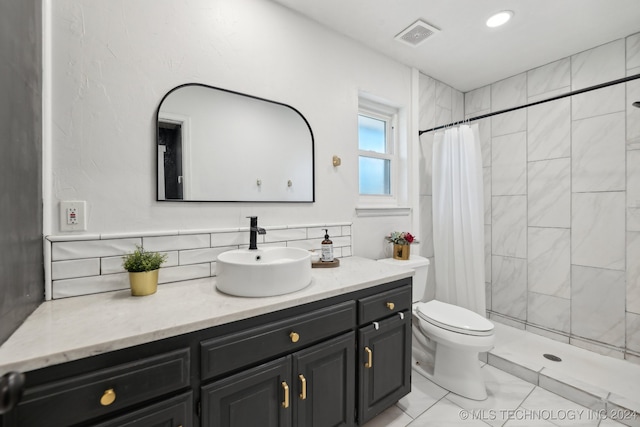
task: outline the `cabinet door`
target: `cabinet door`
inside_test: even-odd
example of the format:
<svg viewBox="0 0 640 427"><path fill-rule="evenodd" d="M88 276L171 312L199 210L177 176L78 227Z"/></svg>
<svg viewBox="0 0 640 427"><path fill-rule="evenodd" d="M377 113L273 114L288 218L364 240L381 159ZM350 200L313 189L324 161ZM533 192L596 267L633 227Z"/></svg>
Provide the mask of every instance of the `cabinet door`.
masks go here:
<svg viewBox="0 0 640 427"><path fill-rule="evenodd" d="M355 333L351 332L294 354L293 365L294 399L294 424L298 426L316 427L354 426L355 398Z"/></svg>
<svg viewBox="0 0 640 427"><path fill-rule="evenodd" d="M411 312L403 312L402 316L398 315L367 326L360 329L359 336L358 356L359 360L359 424L366 422L393 404L402 397L410 392L411 356Z"/></svg>
<svg viewBox="0 0 640 427"><path fill-rule="evenodd" d="M192 393L191 392L151 405L139 410L103 423L95 425L94 427L185 427L192 425L192 416L193 410L192 397Z"/></svg>
<svg viewBox="0 0 640 427"><path fill-rule="evenodd" d="M202 425L209 427L287 427L291 425L291 364L290 357L284 357L231 376L203 387L201 395L202 403Z"/></svg>

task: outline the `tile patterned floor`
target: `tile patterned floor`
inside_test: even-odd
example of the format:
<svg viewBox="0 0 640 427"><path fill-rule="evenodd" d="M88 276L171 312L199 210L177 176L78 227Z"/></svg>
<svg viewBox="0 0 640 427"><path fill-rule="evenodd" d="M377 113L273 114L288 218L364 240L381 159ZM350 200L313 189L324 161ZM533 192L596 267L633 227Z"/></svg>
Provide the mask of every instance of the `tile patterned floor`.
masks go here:
<svg viewBox="0 0 640 427"><path fill-rule="evenodd" d="M435 426L441 427L454 426L503 426L507 427L528 426L575 426L612 427L625 425L610 419L604 419L598 413L489 365L485 364L482 369L487 386L489 397L481 402L467 399L446 391L427 379L414 372L412 379L412 391L395 405L366 424L365 427L412 427Z"/></svg>
<svg viewBox="0 0 640 427"><path fill-rule="evenodd" d="M532 348L536 354L543 348L554 347L557 342L547 342L528 332L506 329L501 325L497 329L496 347L488 356L489 364L481 363L489 397L480 402L460 397L443 389L414 371L412 377L412 391L395 405L366 424L365 427L479 426L483 427L492 426L516 427L521 426L591 426L595 427L640 426L640 415L610 404L610 399L618 394L623 401L630 401L634 406L640 397L640 383L636 380L640 374L640 366L610 358L577 351L566 344L553 349L574 362L565 368L552 370L546 366L536 366L531 360ZM564 383L570 388L566 394L562 389L557 392L585 404L581 405L547 389L553 389L561 375L567 378L575 375ZM497 361L501 369L492 366L492 353ZM516 351L513 343L516 338L521 355ZM599 395L591 390L609 390ZM583 399L584 394L593 397L594 401ZM626 418L616 421L613 416ZM594 357L598 365L591 364ZM551 381L551 387L544 381Z"/></svg>

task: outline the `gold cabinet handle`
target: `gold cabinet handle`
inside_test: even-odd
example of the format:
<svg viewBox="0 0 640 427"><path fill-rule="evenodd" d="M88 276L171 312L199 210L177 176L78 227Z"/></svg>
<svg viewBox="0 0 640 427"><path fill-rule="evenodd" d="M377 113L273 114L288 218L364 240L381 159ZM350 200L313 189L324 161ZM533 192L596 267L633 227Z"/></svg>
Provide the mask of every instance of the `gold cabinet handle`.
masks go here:
<svg viewBox="0 0 640 427"><path fill-rule="evenodd" d="M294 332L291 332L289 335L291 342L296 343L298 342L300 337L298 333Z"/></svg>
<svg viewBox="0 0 640 427"><path fill-rule="evenodd" d="M283 381L281 384L283 389L284 395L284 400L282 403L282 407L284 408L288 408L289 406L289 387L286 382Z"/></svg>
<svg viewBox="0 0 640 427"><path fill-rule="evenodd" d="M307 387L306 380L304 376L305 375L300 374L299 377L301 385L301 392L299 396L301 400L306 400L307 396Z"/></svg>
<svg viewBox="0 0 640 427"><path fill-rule="evenodd" d="M371 349L369 347L365 347L364 349L367 354L367 361L365 364L365 368L369 369L372 368L373 364L372 362L373 362L372 358L373 358Z"/></svg>
<svg viewBox="0 0 640 427"><path fill-rule="evenodd" d="M112 404L116 399L116 394L114 390L113 389L109 389L105 391L100 399L100 404L103 406L108 406Z"/></svg>
<svg viewBox="0 0 640 427"><path fill-rule="evenodd" d="M386 306L389 310L394 310L395 306L396 305L392 302L388 302L387 301Z"/></svg>

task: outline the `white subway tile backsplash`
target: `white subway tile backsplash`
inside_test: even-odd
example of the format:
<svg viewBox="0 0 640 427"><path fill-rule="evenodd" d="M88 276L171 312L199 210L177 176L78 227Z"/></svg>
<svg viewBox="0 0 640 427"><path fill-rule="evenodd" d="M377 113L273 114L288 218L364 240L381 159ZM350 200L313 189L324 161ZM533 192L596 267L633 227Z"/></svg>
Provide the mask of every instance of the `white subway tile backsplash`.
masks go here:
<svg viewBox="0 0 640 427"><path fill-rule="evenodd" d="M204 249L183 250L179 252L179 265L186 265L193 264L208 263L212 262L216 260L218 255L223 252L229 250L229 248L202 248Z"/></svg>
<svg viewBox="0 0 640 427"><path fill-rule="evenodd" d="M249 239L248 229L222 229L220 230L182 230L170 232L150 232L101 235L78 235L72 240L67 236L48 236L47 241L51 243L52 298L62 298L129 288L128 275L122 268L122 259L125 254L133 251L136 245L144 245L146 250L162 252L168 256L159 274L159 283L164 283L209 277L215 274L215 261L220 253L228 250L248 247ZM333 223L302 226L287 226L267 228L267 235L259 235L258 244L264 247L274 246L292 246L312 250L319 250L324 236L323 228L327 228L334 244L334 256L339 257L351 257L351 237L352 229L350 223ZM272 241L265 241L264 236L271 236Z"/></svg>
<svg viewBox="0 0 640 427"><path fill-rule="evenodd" d="M52 242L52 261L102 257L121 255L135 250L135 246L142 244L142 238L129 238L125 239L118 239L82 241L56 242Z"/></svg>
<svg viewBox="0 0 640 427"><path fill-rule="evenodd" d="M327 230L331 240L333 241L335 237L342 236L342 227L338 226L323 226L319 227L308 228L308 230L306 238L310 239L319 238L324 239L325 229Z"/></svg>
<svg viewBox="0 0 640 427"><path fill-rule="evenodd" d="M100 259L100 274L104 275L109 274L121 273L125 271L123 267L123 256L117 256L115 257L105 257Z"/></svg>
<svg viewBox="0 0 640 427"><path fill-rule="evenodd" d="M263 237L266 243L287 241L292 240L303 240L307 238L307 229L267 229L267 233Z"/></svg>
<svg viewBox="0 0 640 427"><path fill-rule="evenodd" d="M211 263L201 263L203 264L184 265L160 268L158 281L160 284L193 279L209 277L211 276Z"/></svg>
<svg viewBox="0 0 640 427"><path fill-rule="evenodd" d="M52 267L51 274L52 280L56 280L73 278L87 276L94 276L100 274L100 258L90 258L84 259L52 262L51 267Z"/></svg>
<svg viewBox="0 0 640 427"><path fill-rule="evenodd" d="M52 281L52 295L53 299L77 296L125 289L129 288L128 274L125 272L118 274L112 274L79 278Z"/></svg>
<svg viewBox="0 0 640 427"><path fill-rule="evenodd" d="M193 235L181 235L150 237L143 237L143 245L146 250L151 251L164 251L189 249L206 248L211 246L211 238L209 234L197 234Z"/></svg>
<svg viewBox="0 0 640 427"><path fill-rule="evenodd" d="M249 231L247 230L245 231L235 231L231 232L211 233L211 247L224 246L232 246L237 245L248 244L249 240Z"/></svg>

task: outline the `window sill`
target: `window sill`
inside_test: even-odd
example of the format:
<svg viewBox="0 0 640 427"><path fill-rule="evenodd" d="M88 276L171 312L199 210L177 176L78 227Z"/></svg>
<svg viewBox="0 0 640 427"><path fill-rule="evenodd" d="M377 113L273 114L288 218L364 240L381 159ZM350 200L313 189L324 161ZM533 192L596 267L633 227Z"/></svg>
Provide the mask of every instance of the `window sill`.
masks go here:
<svg viewBox="0 0 640 427"><path fill-rule="evenodd" d="M411 207L382 207L364 206L356 207L356 217L373 217L396 216L406 216L410 215L411 211Z"/></svg>

